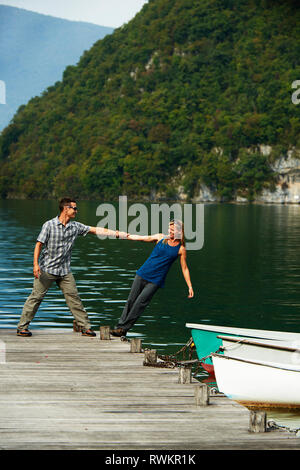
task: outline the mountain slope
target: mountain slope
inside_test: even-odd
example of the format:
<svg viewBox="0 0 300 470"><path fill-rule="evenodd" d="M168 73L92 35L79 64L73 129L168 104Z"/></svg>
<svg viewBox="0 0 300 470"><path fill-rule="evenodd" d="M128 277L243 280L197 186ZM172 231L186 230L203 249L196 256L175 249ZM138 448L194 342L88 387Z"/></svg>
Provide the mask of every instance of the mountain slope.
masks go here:
<svg viewBox="0 0 300 470"><path fill-rule="evenodd" d="M226 200L241 192L250 198L264 186L275 184L269 161L292 146L299 146L300 121L298 108L291 102L291 83L300 78L299 54L300 38L300 10L296 2L278 0L151 0L131 22L98 42L84 54L76 67L67 67L62 81L46 91L41 98L35 98L14 117L13 124L4 130L0 143L0 190L3 197L56 197L65 192L88 198L97 197L114 198L121 194L139 198L157 194L175 197L179 185L183 184L186 192L192 197L202 182ZM258 152L259 145L269 145L274 149L268 158Z"/></svg>
<svg viewBox="0 0 300 470"><path fill-rule="evenodd" d="M46 88L62 78L62 74L66 66L76 64L85 50L90 48L96 41L111 33L114 29L86 23L69 21L12 7L0 5L0 79L6 83L6 105L0 105L0 130L8 124L20 105L26 104L29 99L39 94Z"/></svg>

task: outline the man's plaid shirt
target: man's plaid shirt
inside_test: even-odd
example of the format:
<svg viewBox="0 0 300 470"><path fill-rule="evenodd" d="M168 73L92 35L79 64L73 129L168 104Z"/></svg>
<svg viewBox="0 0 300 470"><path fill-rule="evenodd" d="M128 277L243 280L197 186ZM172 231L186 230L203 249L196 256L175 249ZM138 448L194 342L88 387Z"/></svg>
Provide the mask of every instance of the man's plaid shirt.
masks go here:
<svg viewBox="0 0 300 470"><path fill-rule="evenodd" d="M39 235L37 241L43 243L43 249L40 258L39 263L41 270L57 276L64 276L70 272L70 266L72 249L75 239L80 235L86 236L90 229L90 227L75 221L70 221L64 226L60 221L58 216L46 222L45 222Z"/></svg>

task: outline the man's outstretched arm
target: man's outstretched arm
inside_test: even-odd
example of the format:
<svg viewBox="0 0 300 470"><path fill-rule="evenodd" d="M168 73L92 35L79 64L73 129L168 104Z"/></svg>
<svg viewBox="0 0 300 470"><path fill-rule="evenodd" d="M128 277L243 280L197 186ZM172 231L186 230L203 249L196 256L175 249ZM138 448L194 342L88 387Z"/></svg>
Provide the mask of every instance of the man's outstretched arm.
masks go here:
<svg viewBox="0 0 300 470"><path fill-rule="evenodd" d="M102 236L108 236L118 238L126 239L128 234L126 232L122 232L118 230L116 230L116 231L101 227L90 227L90 229L89 233Z"/></svg>

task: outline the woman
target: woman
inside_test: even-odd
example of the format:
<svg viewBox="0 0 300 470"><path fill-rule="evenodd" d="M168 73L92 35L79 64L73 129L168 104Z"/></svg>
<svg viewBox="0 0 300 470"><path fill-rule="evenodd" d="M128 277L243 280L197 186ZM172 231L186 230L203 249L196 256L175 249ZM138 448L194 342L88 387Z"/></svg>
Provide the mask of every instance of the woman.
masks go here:
<svg viewBox="0 0 300 470"><path fill-rule="evenodd" d="M147 236L132 235L128 234L127 238L130 240L136 240L148 242L157 242L150 256L137 272L126 304L121 317L115 329L111 330L111 334L118 337L125 336L130 328L131 328L150 302L151 299L159 287L163 287L168 271L175 260L179 257L183 275L189 290L188 298L192 298L194 294L191 282L189 270L186 261L186 251L184 239L184 230L182 221L175 220L170 222L169 227L169 235L158 234Z"/></svg>

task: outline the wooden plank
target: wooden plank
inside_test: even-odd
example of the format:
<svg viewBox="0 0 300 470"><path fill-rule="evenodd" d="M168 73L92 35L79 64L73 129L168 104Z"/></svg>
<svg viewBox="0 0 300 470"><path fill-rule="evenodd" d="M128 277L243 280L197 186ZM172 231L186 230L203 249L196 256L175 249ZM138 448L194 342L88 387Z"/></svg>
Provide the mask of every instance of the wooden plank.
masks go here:
<svg viewBox="0 0 300 470"><path fill-rule="evenodd" d="M0 364L0 449L74 449L115 449L119 450L162 449L180 450L205 449L297 449L300 441L288 432L276 431L261 434L249 433L249 410L221 396L210 396L208 407L197 406L194 395L195 379L190 383L178 384L178 369L162 369L143 365L144 353L130 353L130 343L114 338L108 341L100 340L99 331L96 338L82 337L80 333L70 330L50 329L46 330L33 330L32 338L20 338L11 330L0 330L0 340L5 343L6 362Z"/></svg>

